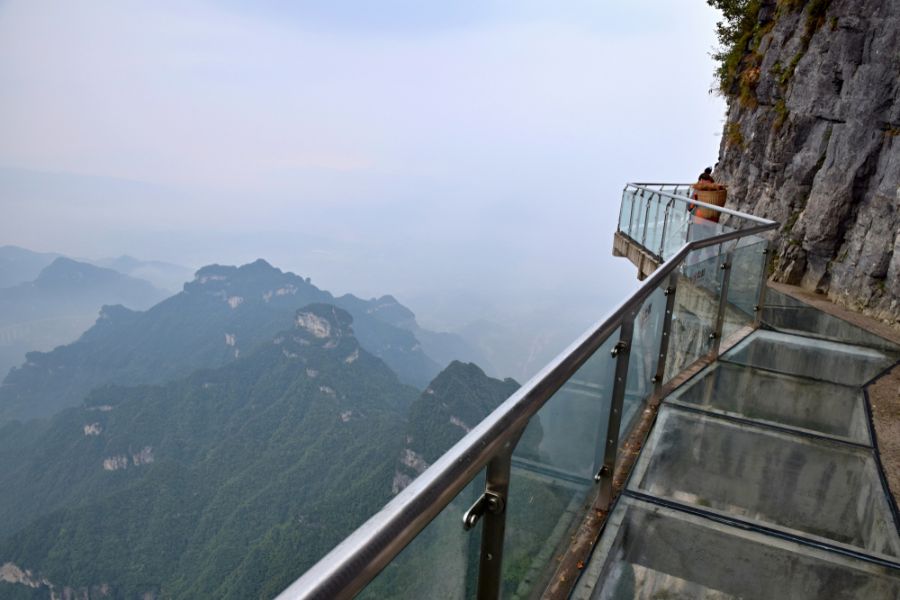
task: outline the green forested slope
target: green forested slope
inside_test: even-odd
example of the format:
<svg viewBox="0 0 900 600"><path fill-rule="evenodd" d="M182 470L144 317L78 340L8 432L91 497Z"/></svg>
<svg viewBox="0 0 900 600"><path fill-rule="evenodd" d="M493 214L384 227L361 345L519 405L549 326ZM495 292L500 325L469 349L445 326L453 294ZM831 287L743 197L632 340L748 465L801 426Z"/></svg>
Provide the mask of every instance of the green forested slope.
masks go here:
<svg viewBox="0 0 900 600"><path fill-rule="evenodd" d="M0 545L0 563L11 562L40 574L55 585L83 589L109 583L116 597L131 597L150 591L165 597L265 597L285 586L390 497L391 472L402 441L403 411L417 394L380 361L360 347L350 328L350 315L334 306L319 304L300 310L296 328L279 334L251 354L216 370L202 371L164 386L108 387L93 392L84 407L64 411L49 422L13 423L0 430L0 518L6 534Z"/></svg>

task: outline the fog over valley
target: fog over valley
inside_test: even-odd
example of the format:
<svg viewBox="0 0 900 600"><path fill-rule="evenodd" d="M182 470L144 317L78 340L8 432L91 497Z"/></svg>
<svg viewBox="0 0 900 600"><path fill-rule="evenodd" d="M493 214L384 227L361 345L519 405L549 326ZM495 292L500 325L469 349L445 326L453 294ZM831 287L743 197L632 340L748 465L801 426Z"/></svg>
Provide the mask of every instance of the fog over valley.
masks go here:
<svg viewBox="0 0 900 600"><path fill-rule="evenodd" d="M634 267L611 253L623 186L634 181L690 181L717 156L725 101L712 92L716 13L706 2L482 0L451 2L180 2L8 0L0 3L0 452L0 598L272 598L413 481L530 378L637 287ZM407 588L423 598L445 596L411 571L387 573L371 590L376 598ZM524 460L540 460L552 433L536 417L518 443ZM551 512L568 510L565 494L531 482L521 492ZM532 557L523 543L506 558L511 573L527 574ZM548 517L529 515L535 539L547 539L555 526Z"/></svg>
<svg viewBox="0 0 900 600"><path fill-rule="evenodd" d="M551 8L540 3L465 3L450 8L389 3L378 19L344 1L327 10L308 3L282 14L273 6L199 5L185 11L166 5L105 3L43 10L39 2L8 2L0 10L0 79L11 92L0 98L0 166L0 242L92 259L124 254L196 268L208 264L243 264L260 258L307 277L326 289L366 296L395 295L434 328L459 330L481 320L553 340L547 359L636 285L630 267L609 257L621 186L628 180L689 180L716 155L722 102L710 94L714 12L702 4L639 3L626 9L575 2ZM56 101L56 89L66 89L66 101Z"/></svg>

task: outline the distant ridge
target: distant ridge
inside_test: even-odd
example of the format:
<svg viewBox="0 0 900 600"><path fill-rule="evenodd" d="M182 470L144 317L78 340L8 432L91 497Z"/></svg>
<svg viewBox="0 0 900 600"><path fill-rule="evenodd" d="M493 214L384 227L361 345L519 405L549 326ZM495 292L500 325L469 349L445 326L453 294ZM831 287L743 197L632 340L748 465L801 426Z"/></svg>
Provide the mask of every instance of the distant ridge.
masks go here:
<svg viewBox="0 0 900 600"><path fill-rule="evenodd" d="M0 288L10 287L24 282L33 281L39 274L41 270L62 255L55 253L49 253L35 252L21 247L10 245L0 246Z"/></svg>
<svg viewBox="0 0 900 600"><path fill-rule="evenodd" d="M411 332L381 319L381 315L410 312L391 298L390 310L379 308L385 299L365 301L349 295L336 299L297 274L283 272L261 259L242 266L209 265L198 270L181 292L142 312L104 306L96 323L77 341L49 352L30 352L24 365L12 370L0 386L0 421L47 416L63 408L80 404L90 390L104 384L160 383L187 375L199 368L214 368L227 364L290 325L296 308L319 301L343 306L354 318L353 330L363 347L385 361L403 381L422 388L440 371L440 365L429 357Z"/></svg>
<svg viewBox="0 0 900 600"><path fill-rule="evenodd" d="M94 322L103 304L120 303L135 309L144 309L163 299L168 294L146 281L64 257L57 257L39 272L35 280L0 289L0 377L5 376L12 367L22 364L28 351L49 350L58 345L72 342Z"/></svg>

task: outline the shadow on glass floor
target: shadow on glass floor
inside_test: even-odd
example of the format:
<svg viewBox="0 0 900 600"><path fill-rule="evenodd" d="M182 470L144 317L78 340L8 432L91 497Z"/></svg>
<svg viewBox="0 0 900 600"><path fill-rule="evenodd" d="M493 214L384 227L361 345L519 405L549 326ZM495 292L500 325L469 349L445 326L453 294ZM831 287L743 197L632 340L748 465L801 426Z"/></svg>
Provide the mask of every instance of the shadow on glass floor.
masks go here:
<svg viewBox="0 0 900 600"><path fill-rule="evenodd" d="M666 401L716 413L777 425L866 445L871 445L863 394L856 388L798 377L722 362L716 362L666 399Z"/></svg>
<svg viewBox="0 0 900 600"><path fill-rule="evenodd" d="M769 600L776 599L811 600L825 598L900 598L900 571L789 541L715 522L709 519L623 496L612 513L601 541L572 596L576 599L666 599L670 600L721 599Z"/></svg>
<svg viewBox="0 0 900 600"><path fill-rule="evenodd" d="M861 386L893 364L898 354L888 351L771 331L757 330L723 355L720 360L851 386Z"/></svg>
<svg viewBox="0 0 900 600"><path fill-rule="evenodd" d="M807 537L893 559L900 557L900 541L872 453L867 449L838 442L790 434L764 427L751 426L664 405L633 473L628 489Z"/></svg>

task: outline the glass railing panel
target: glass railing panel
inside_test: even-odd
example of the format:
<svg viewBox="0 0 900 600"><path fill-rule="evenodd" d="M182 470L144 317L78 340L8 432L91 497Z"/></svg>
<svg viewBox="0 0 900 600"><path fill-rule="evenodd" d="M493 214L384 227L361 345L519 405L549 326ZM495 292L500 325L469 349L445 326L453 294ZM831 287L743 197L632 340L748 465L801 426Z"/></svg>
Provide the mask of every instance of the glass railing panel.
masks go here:
<svg viewBox="0 0 900 600"><path fill-rule="evenodd" d="M789 598L793 600L817 600L824 598L900 598L900 571L836 553L736 527L625 496L620 500L611 516L598 546L571 596L573 600L608 600L626 598L667 599L721 599L768 600L776 598Z"/></svg>
<svg viewBox="0 0 900 600"><path fill-rule="evenodd" d="M657 194L651 201L648 213L646 232L643 245L650 252L654 254L658 253L660 249L661 235L662 237L665 212L665 198Z"/></svg>
<svg viewBox="0 0 900 600"><path fill-rule="evenodd" d="M896 560L900 555L900 539L872 452L868 449L840 442L804 436L664 405L630 480L629 489L798 535L860 550Z"/></svg>
<svg viewBox="0 0 900 600"><path fill-rule="evenodd" d="M598 472L602 463L616 362L610 353L621 337L618 328L591 357L548 401L528 425L514 452L507 510L506 537L503 561L503 597L526 597L534 591L543 589L557 564L555 558L569 544L571 533L587 510L594 484L593 476Z"/></svg>
<svg viewBox="0 0 900 600"><path fill-rule="evenodd" d="M717 213L713 213L711 217L704 217L698 207L694 206L691 211L691 215L690 226L688 232L688 237L689 241L703 240L724 233L734 231L733 227L718 220L719 216Z"/></svg>
<svg viewBox="0 0 900 600"><path fill-rule="evenodd" d="M852 386L861 386L897 361L898 354L894 352L771 331L758 330L723 355L723 360L769 370Z"/></svg>
<svg viewBox="0 0 900 600"><path fill-rule="evenodd" d="M374 579L364 589L357 597L368 600L380 600L384 598L418 600L425 598L440 598L450 600L461 600L474 597L477 584L482 525L480 520L470 531L463 530L462 516L484 491L484 476L483 472L460 492L426 528Z"/></svg>
<svg viewBox="0 0 900 600"><path fill-rule="evenodd" d="M723 259L720 244L691 251L685 258L682 264L673 274L675 296L665 370L664 380L667 381L686 367L712 350L720 297L723 271L720 267Z"/></svg>
<svg viewBox="0 0 900 600"><path fill-rule="evenodd" d="M636 194L630 230L630 236L636 241L640 243L643 237L648 203L653 192L642 190Z"/></svg>
<svg viewBox="0 0 900 600"><path fill-rule="evenodd" d="M763 283L763 274L765 267L767 240L755 236L749 236L739 239L730 254L729 262L730 266L726 305L723 323L723 339L729 339L734 333L742 328L753 324L759 299L760 287Z"/></svg>
<svg viewBox="0 0 900 600"><path fill-rule="evenodd" d="M684 404L707 411L805 431L866 445L871 443L862 392L856 388L797 377L718 361L687 384L668 397L665 401Z"/></svg>
<svg viewBox="0 0 900 600"><path fill-rule="evenodd" d="M669 284L668 278L648 297L636 312L634 317L632 341L630 347L627 379L618 439L621 447L639 418L646 402L655 390L655 377L658 366L660 345L665 322L667 318L666 311L667 297L665 292Z"/></svg>
<svg viewBox="0 0 900 600"><path fill-rule="evenodd" d="M623 192L619 218L618 230L629 235L629 229L634 200L635 192L634 188L626 188Z"/></svg>
<svg viewBox="0 0 900 600"><path fill-rule="evenodd" d="M688 236L691 220L691 216L688 203L680 200L672 200L669 205L668 214L664 237L662 241L662 256L665 261L676 253L688 240Z"/></svg>

